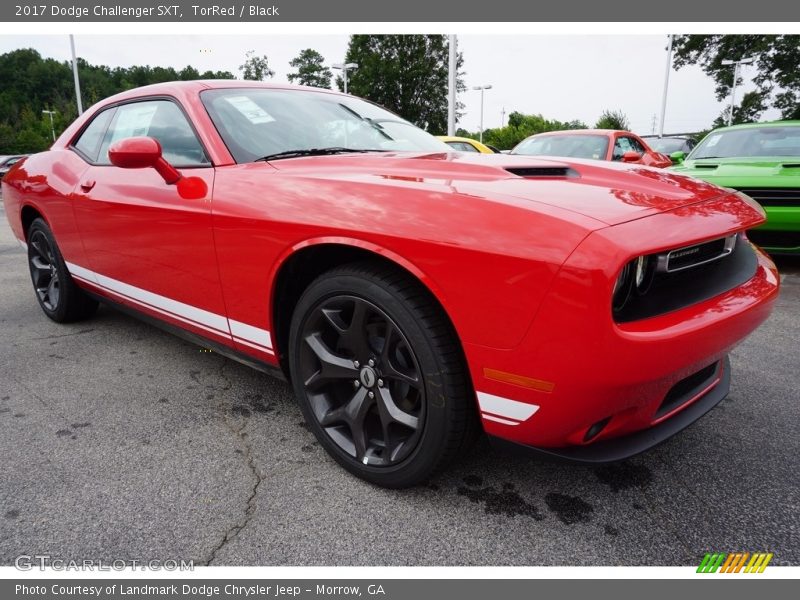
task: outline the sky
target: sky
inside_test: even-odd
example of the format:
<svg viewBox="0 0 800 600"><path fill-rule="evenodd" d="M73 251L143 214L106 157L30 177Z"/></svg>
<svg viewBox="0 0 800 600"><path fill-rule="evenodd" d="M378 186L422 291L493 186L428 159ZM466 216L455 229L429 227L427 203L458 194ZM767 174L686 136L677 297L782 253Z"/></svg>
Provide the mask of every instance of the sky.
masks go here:
<svg viewBox="0 0 800 600"><path fill-rule="evenodd" d="M459 49L464 55L465 82L470 89L458 98L466 105L465 114L457 126L477 132L480 122L480 92L472 90L472 86L493 85L484 96L484 128L501 126L511 111L542 114L546 118L564 121L579 119L591 126L605 109L620 110L627 115L633 131L643 135L658 131L666 63L667 35L539 35L466 35L458 37ZM180 69L190 64L201 70L228 70L236 75L248 49L268 56L270 67L277 73L272 81L285 82L291 69L288 64L303 48L314 48L324 56L328 65L343 61L349 37L345 35L134 35L76 35L76 53L91 63L114 67L146 64ZM690 66L670 73L664 133L694 132L708 128L730 100L719 102L715 98L713 80L698 67ZM0 35L0 54L19 48L33 47L44 56L62 60L71 59L68 35ZM743 90L754 89L750 79L756 73L752 67L743 67L742 74L746 83L736 90L740 99ZM770 109L762 118L779 118L778 112Z"/></svg>

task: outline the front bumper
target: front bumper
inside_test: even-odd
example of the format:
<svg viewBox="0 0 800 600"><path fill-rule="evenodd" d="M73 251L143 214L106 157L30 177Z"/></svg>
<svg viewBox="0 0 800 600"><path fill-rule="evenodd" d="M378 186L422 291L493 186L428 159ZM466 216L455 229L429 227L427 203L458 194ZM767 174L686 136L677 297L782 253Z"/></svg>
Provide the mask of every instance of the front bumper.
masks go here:
<svg viewBox="0 0 800 600"><path fill-rule="evenodd" d="M772 254L779 254L800 255L800 206L767 206L763 208L767 215L767 222L763 225L752 230L748 234L752 241Z"/></svg>
<svg viewBox="0 0 800 600"><path fill-rule="evenodd" d="M546 458L581 464L601 464L621 461L656 447L692 424L706 414L727 396L730 388L730 362L727 356L719 365L720 376L715 385L694 400L687 400L685 408L651 427L626 435L591 444L570 446L561 448L538 448L517 443L495 436L489 436L492 444L502 449L516 453L528 454Z"/></svg>
<svg viewBox="0 0 800 600"><path fill-rule="evenodd" d="M768 317L779 292L779 278L775 266L766 255L753 247L753 275L727 291L660 315L619 324L611 317L610 298L618 267L652 244L654 230L662 232L664 237L683 235L688 237L662 242L677 247L687 239L708 239L708 228L721 223L716 235L728 234L748 227L737 215L748 210L739 203L704 203L704 211L664 213L595 232L575 250L556 277L520 345L508 350L464 344L486 434L558 456L591 462L621 459L651 447L689 425L721 400L730 385L730 372L725 367L728 353ZM722 365L719 380L691 398L665 406L674 388L716 364Z"/></svg>

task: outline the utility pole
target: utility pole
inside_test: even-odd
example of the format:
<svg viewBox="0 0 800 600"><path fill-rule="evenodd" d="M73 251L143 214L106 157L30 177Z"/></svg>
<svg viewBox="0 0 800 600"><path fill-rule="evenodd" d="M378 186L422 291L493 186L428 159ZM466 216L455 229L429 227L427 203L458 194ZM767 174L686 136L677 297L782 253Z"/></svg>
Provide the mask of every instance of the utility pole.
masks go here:
<svg viewBox="0 0 800 600"><path fill-rule="evenodd" d="M501 111L501 128L505 126L505 118L506 112L504 106Z"/></svg>
<svg viewBox="0 0 800 600"><path fill-rule="evenodd" d="M669 80L671 69L673 45L673 36L671 33L668 37L667 57L663 90L661 112L661 117L659 127L659 132L658 136L659 138L663 137L664 129Z"/></svg>
<svg viewBox="0 0 800 600"><path fill-rule="evenodd" d="M655 113L654 113L652 117L651 124L651 134L655 134L656 125L657 121L657 117ZM662 136L663 134L663 129L662 131Z"/></svg>
<svg viewBox="0 0 800 600"><path fill-rule="evenodd" d="M72 60L72 65L76 98L77 109L79 117L83 112L81 93L78 70L74 40L74 36L69 34L71 50Z"/></svg>
<svg viewBox="0 0 800 600"><path fill-rule="evenodd" d="M449 35L449 61L448 84L448 120L447 133L450 137L455 135L456 109L457 66L457 39L456 35Z"/></svg>

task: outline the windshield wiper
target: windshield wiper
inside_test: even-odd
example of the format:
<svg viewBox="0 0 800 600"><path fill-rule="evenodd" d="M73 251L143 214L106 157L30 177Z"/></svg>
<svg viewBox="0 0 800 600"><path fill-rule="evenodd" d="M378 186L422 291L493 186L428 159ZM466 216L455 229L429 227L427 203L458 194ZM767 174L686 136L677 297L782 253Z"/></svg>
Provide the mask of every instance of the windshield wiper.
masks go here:
<svg viewBox="0 0 800 600"><path fill-rule="evenodd" d="M254 160L257 161L268 161L289 158L309 156L319 156L350 153L384 152L387 150L379 149L358 149L343 147L327 147L323 148L297 149L283 151L267 155Z"/></svg>

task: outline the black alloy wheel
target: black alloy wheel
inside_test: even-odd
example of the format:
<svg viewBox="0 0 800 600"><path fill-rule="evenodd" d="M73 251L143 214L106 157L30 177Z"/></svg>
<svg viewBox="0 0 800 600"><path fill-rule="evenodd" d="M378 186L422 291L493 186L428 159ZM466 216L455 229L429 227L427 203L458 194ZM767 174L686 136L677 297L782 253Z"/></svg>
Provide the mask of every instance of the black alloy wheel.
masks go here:
<svg viewBox="0 0 800 600"><path fill-rule="evenodd" d="M337 268L319 277L305 290L295 309L290 329L289 368L294 389L307 422L320 443L337 462L361 478L386 487L405 487L423 482L465 450L478 431L477 414L463 355L450 323L427 291L408 275L371 263L361 263Z"/></svg>
<svg viewBox="0 0 800 600"><path fill-rule="evenodd" d="M55 312L58 308L60 296L60 281L53 250L49 241L42 230L35 230L28 241L29 249L29 263L33 285L39 300L46 311Z"/></svg>
<svg viewBox="0 0 800 600"><path fill-rule="evenodd" d="M85 319L94 314L99 303L77 287L69 272L50 228L42 218L35 218L27 230L28 263L32 282L36 297L44 313L51 319L57 322L70 322Z"/></svg>
<svg viewBox="0 0 800 600"><path fill-rule="evenodd" d="M303 343L298 370L315 418L332 440L346 453L364 465L381 466L396 464L407 457L418 441L425 420L425 392L419 364L406 338L395 321L370 301L351 295L337 295L325 299L316 305L305 321L301 335Z"/></svg>

